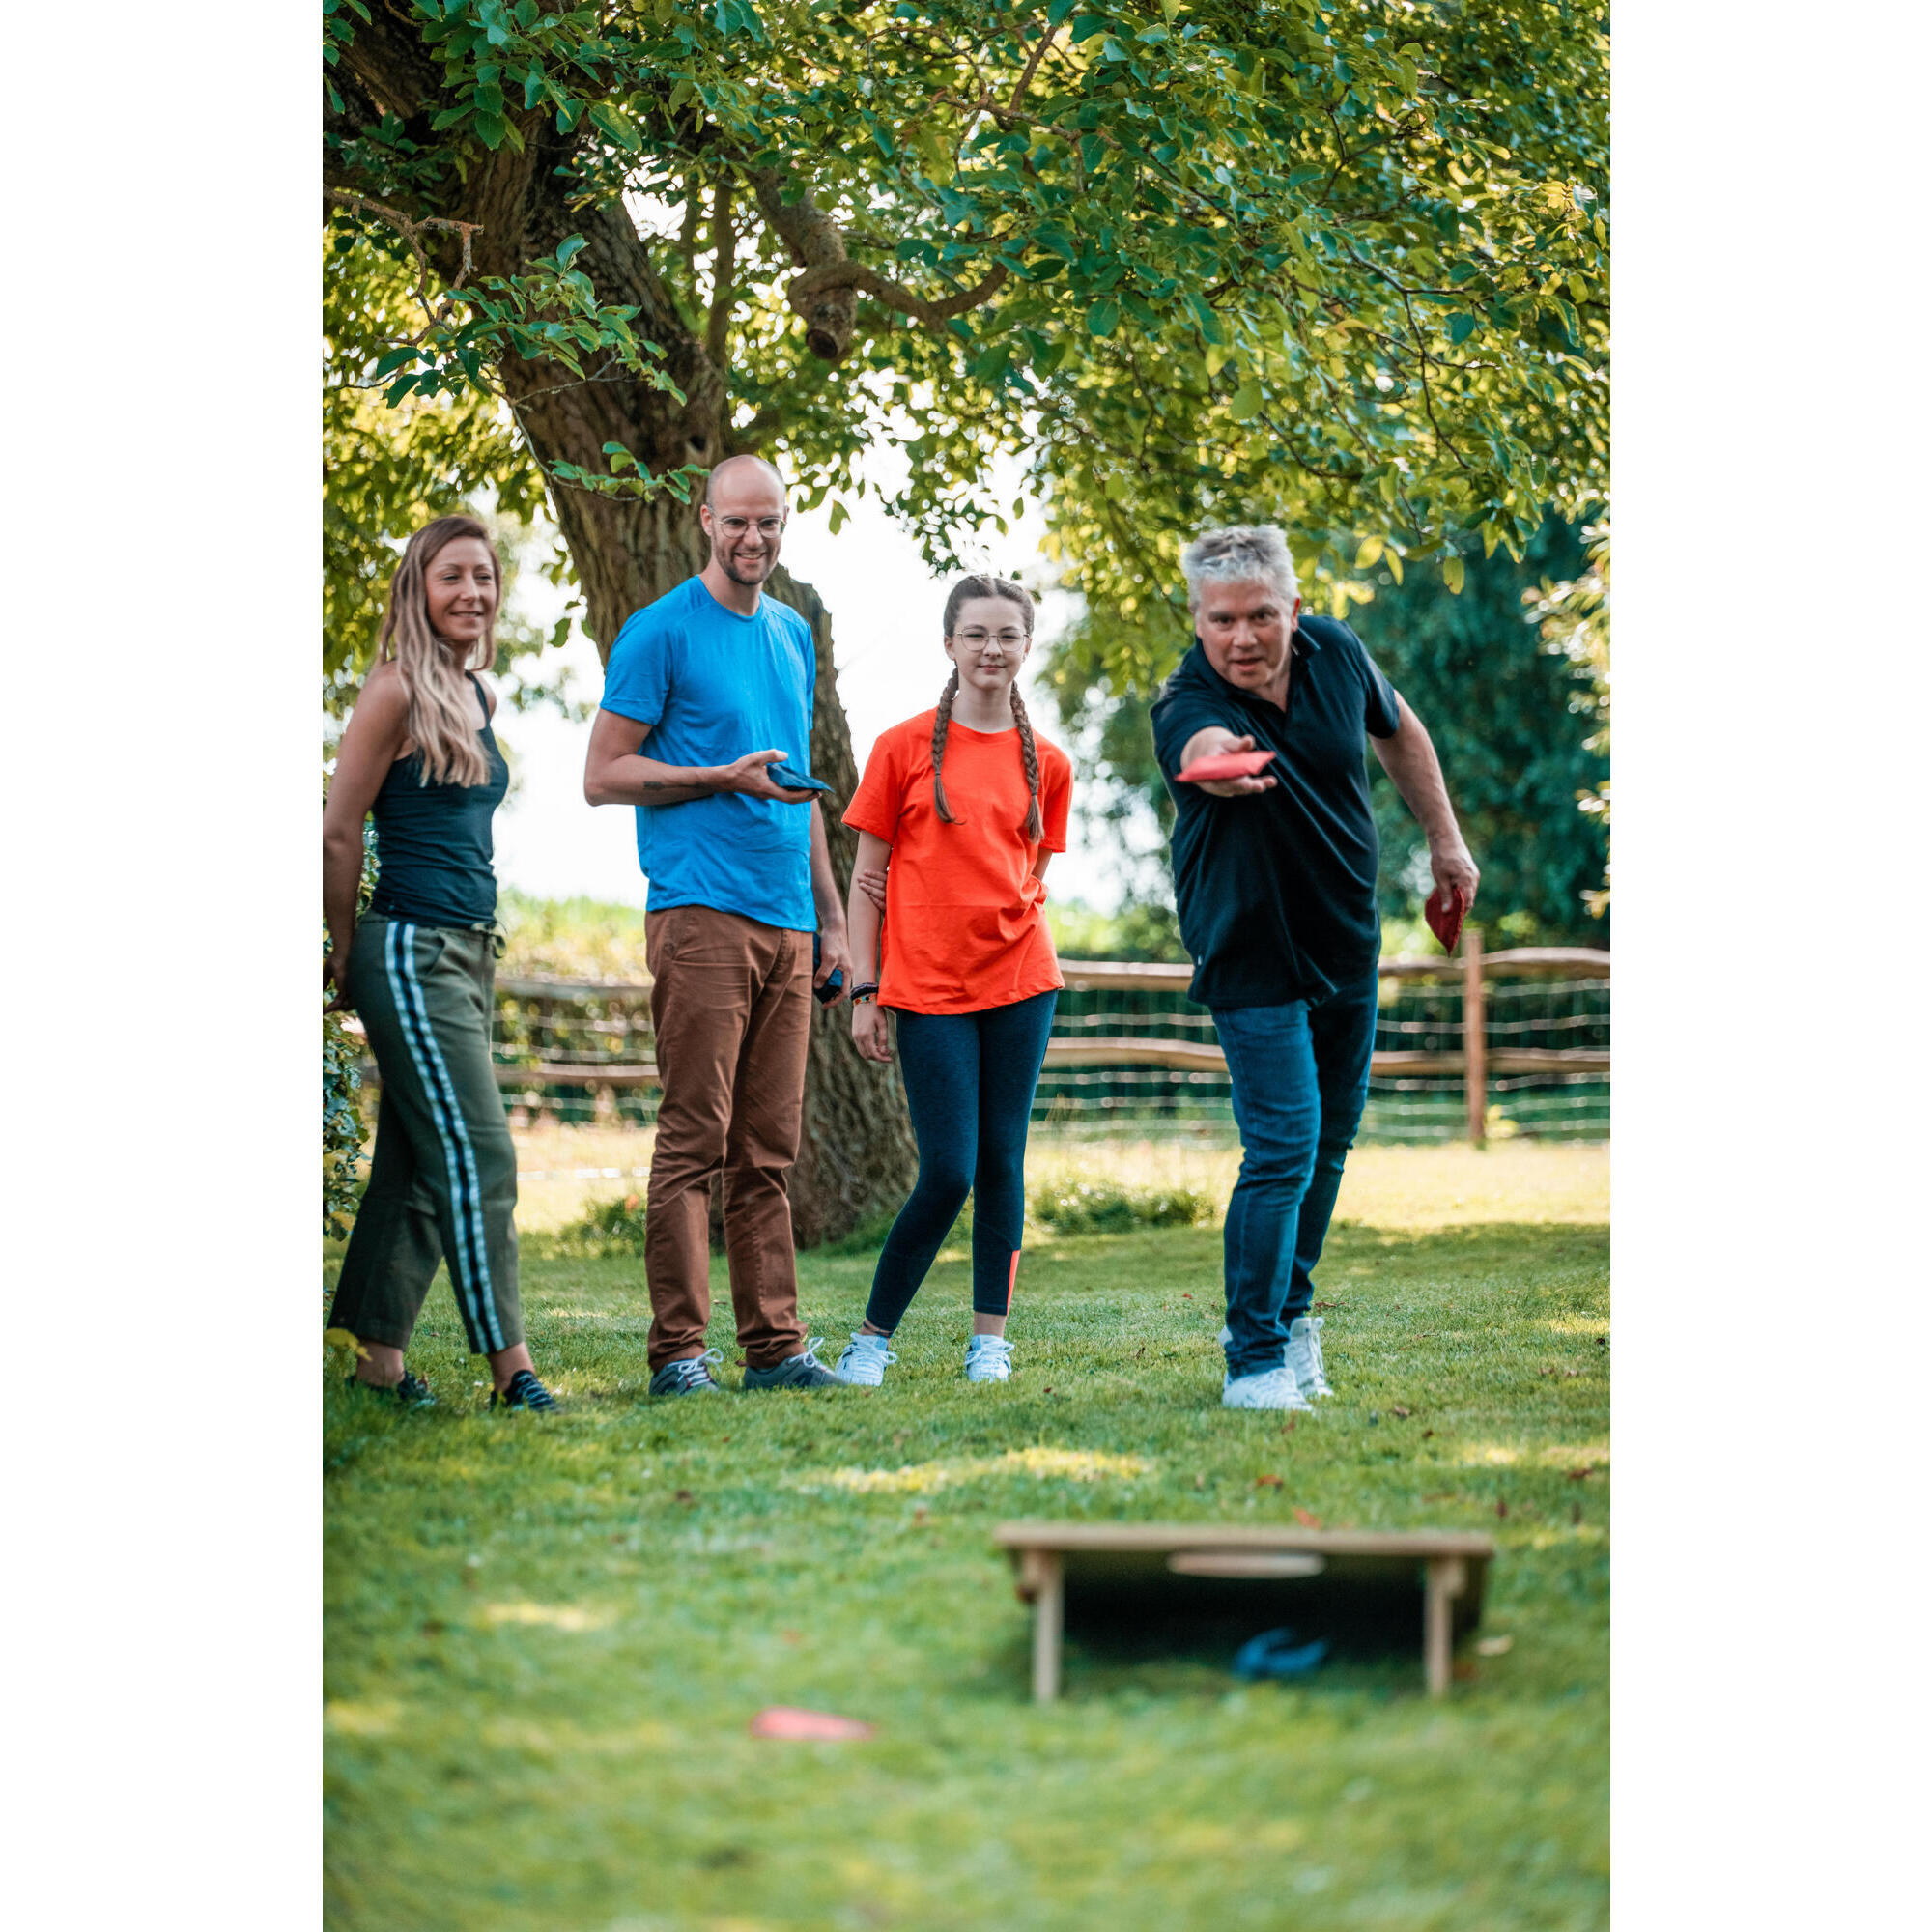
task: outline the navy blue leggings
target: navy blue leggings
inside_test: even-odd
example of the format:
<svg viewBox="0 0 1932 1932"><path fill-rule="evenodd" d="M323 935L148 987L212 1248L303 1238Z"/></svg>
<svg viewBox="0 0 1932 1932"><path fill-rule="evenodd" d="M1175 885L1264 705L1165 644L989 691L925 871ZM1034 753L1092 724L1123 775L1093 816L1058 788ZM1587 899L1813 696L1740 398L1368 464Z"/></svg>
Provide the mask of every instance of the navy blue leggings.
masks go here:
<svg viewBox="0 0 1932 1932"><path fill-rule="evenodd" d="M1058 996L1050 990L1009 1005L961 1014L934 1015L895 1011L897 1050L920 1156L918 1180L881 1250L865 1319L890 1334L901 1320L970 1193L974 1196L973 1307L976 1313L1004 1316L1009 1310L1021 1249L1024 1209L1024 1154L1030 1113Z"/></svg>

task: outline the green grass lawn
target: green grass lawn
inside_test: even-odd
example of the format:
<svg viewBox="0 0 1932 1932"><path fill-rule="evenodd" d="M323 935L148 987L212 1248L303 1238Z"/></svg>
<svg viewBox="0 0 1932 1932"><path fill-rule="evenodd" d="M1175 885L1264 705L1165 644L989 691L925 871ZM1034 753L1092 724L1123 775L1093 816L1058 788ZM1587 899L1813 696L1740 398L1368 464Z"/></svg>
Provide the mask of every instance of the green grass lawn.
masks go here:
<svg viewBox="0 0 1932 1932"><path fill-rule="evenodd" d="M546 1259L543 1233L527 1237L523 1292L539 1366L571 1403L562 1417L490 1416L441 1282L410 1358L440 1392L438 1409L403 1416L327 1382L327 1918L353 1932L753 1932L753 1928L1293 1928L1406 1931L1599 1927L1607 1922L1607 1298L1604 1150L1379 1151L1351 1174L1321 1277L1333 1402L1298 1423L1219 1409L1219 1229L1031 1241L1014 1311L1015 1379L971 1389L958 1378L968 1308L966 1257L950 1249L902 1327L886 1389L647 1402L641 1262ZM989 1531L1009 1516L1293 1521L1300 1509L1329 1525L1481 1527L1497 1540L1482 1634L1512 1639L1505 1655L1465 1655L1447 1702L1424 1698L1417 1654L1333 1664L1302 1688L1239 1687L1221 1648L1129 1659L1068 1645L1064 1702L1040 1711L1028 1702L1028 1613ZM799 1271L811 1330L839 1340L861 1316L870 1259L805 1256ZM846 1713L877 1725L871 1742L838 1745L753 1741L747 1720L775 1702ZM735 1358L722 1262L712 1339Z"/></svg>

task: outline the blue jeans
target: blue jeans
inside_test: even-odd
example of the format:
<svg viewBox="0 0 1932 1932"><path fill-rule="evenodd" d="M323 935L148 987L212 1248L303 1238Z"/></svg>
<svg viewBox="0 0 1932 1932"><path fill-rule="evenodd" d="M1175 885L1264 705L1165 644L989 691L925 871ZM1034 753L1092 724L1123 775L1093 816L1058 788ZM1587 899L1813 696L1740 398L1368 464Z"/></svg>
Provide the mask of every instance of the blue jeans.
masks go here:
<svg viewBox="0 0 1932 1932"><path fill-rule="evenodd" d="M1229 1376L1240 1377L1277 1366L1283 1358L1290 1321L1306 1313L1315 1294L1311 1272L1319 1261L1347 1159L1365 1105L1375 1033L1378 980L1373 973L1318 1002L1294 1001L1277 1006L1215 1009L1213 1016L1231 1076L1233 1107L1244 1150L1241 1168L1229 1204L1224 1233L1224 1267L1230 1339L1226 1351Z"/></svg>
<svg viewBox="0 0 1932 1932"><path fill-rule="evenodd" d="M866 1319L887 1334L895 1329L971 1192L974 1196L973 1307L978 1314L1007 1315L1020 1254L1024 1213L1024 1155L1031 1108L1057 1002L1057 991L1047 991L1009 1005L961 1014L934 1015L895 1010L897 1051L920 1158L918 1180L881 1249Z"/></svg>

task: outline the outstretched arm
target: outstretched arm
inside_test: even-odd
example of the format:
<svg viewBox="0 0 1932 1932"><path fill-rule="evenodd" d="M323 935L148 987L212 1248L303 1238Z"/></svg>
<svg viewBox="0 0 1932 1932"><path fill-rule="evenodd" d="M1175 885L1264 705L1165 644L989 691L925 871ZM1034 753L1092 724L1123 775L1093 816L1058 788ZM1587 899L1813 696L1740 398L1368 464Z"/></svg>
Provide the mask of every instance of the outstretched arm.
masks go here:
<svg viewBox="0 0 1932 1932"><path fill-rule="evenodd" d="M1400 725L1393 737L1371 739L1378 759L1424 831L1429 845L1432 872L1437 887L1460 887L1468 905L1474 904L1480 873L1460 831L1434 745L1421 722L1409 706L1398 696Z"/></svg>

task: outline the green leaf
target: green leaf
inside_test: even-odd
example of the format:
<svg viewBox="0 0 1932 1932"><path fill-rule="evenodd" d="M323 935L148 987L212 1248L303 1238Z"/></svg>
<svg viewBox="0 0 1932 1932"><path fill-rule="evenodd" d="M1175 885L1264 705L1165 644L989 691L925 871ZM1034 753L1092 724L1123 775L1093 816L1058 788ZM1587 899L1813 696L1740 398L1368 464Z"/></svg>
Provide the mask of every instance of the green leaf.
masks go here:
<svg viewBox="0 0 1932 1932"><path fill-rule="evenodd" d="M1452 594L1461 594L1464 581L1464 565L1461 555L1451 555L1443 560L1441 570L1444 582Z"/></svg>
<svg viewBox="0 0 1932 1932"><path fill-rule="evenodd" d="M1090 308L1086 320L1086 325L1090 335L1104 338L1112 335L1118 324L1120 311L1118 302L1110 298L1097 301Z"/></svg>
<svg viewBox="0 0 1932 1932"><path fill-rule="evenodd" d="M1447 323L1447 334L1452 345L1460 345L1473 333L1477 326L1476 317L1466 313L1457 313L1450 316Z"/></svg>
<svg viewBox="0 0 1932 1932"><path fill-rule="evenodd" d="M828 531L836 536L848 520L849 513L843 502L835 500L828 515Z"/></svg>
<svg viewBox="0 0 1932 1932"><path fill-rule="evenodd" d="M1357 551L1354 567L1358 572L1372 567L1381 555L1384 546L1382 537L1372 535L1364 540Z"/></svg>
<svg viewBox="0 0 1932 1932"><path fill-rule="evenodd" d="M1264 400L1262 384L1251 376L1239 385L1229 405L1228 413L1233 421L1241 422L1252 420L1261 412Z"/></svg>

